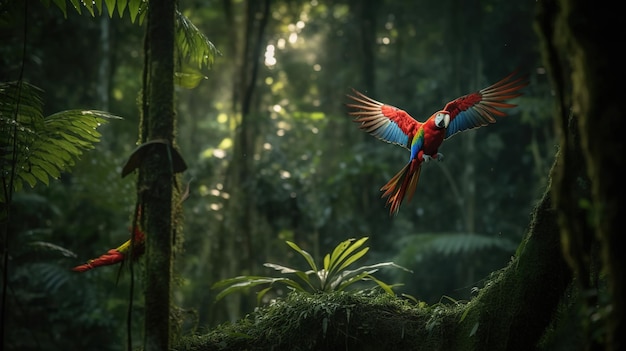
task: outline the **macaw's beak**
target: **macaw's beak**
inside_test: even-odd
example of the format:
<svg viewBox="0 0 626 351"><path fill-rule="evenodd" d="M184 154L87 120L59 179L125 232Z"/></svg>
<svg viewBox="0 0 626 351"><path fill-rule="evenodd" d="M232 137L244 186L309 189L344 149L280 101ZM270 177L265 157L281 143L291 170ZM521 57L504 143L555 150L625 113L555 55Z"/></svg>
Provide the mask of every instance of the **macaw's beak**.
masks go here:
<svg viewBox="0 0 626 351"><path fill-rule="evenodd" d="M448 127L450 120L450 116L448 113L444 112L440 112L436 114L435 119L435 124L438 128L443 129Z"/></svg>

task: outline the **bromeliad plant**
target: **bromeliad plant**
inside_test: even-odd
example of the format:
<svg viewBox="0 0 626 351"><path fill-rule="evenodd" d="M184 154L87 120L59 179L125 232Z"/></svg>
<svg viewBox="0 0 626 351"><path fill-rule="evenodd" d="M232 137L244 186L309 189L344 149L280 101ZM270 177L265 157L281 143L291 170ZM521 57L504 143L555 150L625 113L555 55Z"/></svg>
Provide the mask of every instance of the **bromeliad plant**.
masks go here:
<svg viewBox="0 0 626 351"><path fill-rule="evenodd" d="M392 286L372 276L382 267L391 267L402 269L411 273L411 271L392 262L386 262L363 266L349 270L348 268L368 252L369 247L362 247L369 237L364 237L358 240L352 239L344 241L337 245L331 253L325 255L321 269L316 264L312 256L293 242L285 241L288 245L305 259L311 269L304 271L272 263L265 263L264 266L275 269L283 274L293 275L293 279L285 277L243 276L222 280L213 285L212 289L223 289L215 298L219 300L229 294L261 285L270 285L257 293L257 302L260 303L264 295L278 284L282 284L292 290L304 293L322 293L336 291L343 291L357 282L368 281L374 282L387 293L395 297Z"/></svg>

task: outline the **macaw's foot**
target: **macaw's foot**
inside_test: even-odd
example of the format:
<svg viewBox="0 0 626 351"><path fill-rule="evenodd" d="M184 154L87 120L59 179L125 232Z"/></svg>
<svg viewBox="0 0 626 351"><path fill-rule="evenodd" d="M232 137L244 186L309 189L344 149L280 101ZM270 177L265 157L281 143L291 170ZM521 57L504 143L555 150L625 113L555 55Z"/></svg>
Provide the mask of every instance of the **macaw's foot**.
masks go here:
<svg viewBox="0 0 626 351"><path fill-rule="evenodd" d="M439 153L437 153L434 158L438 161L443 161L444 157L443 154ZM428 162L432 160L433 158L432 156L424 154L423 156L423 160L424 162Z"/></svg>

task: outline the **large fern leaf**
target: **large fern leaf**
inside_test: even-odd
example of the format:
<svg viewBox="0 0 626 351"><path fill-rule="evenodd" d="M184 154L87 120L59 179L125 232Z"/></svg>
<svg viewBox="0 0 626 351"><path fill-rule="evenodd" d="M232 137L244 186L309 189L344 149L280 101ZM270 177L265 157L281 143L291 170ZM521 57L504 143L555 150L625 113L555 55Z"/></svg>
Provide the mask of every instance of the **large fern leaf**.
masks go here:
<svg viewBox="0 0 626 351"><path fill-rule="evenodd" d="M44 118L42 110L41 90L31 84L20 82L0 83L0 176L4 190L0 195L0 202L5 202L9 192L20 190L25 182L33 188L38 182L49 184L49 178L58 178L62 172L68 172L85 149L92 149L101 136L97 128L112 118L117 119L121 118L103 111L91 110L66 110Z"/></svg>
<svg viewBox="0 0 626 351"><path fill-rule="evenodd" d="M492 236L473 233L474 234L460 233L431 233L427 234L414 235L403 238L401 244L402 249L398 256L400 262L410 262L419 261L430 255L439 255L450 256L462 254L470 254L489 249L495 249L507 252L513 252L518 244L506 237Z"/></svg>

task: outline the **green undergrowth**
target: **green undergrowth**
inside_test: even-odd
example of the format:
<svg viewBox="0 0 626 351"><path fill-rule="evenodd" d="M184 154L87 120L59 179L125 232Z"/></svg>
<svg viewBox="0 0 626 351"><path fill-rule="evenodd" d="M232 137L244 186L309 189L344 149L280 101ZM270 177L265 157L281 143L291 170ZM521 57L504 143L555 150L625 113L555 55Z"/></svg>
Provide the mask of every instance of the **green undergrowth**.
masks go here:
<svg viewBox="0 0 626 351"><path fill-rule="evenodd" d="M205 334L184 337L174 349L178 351L223 350L428 350L445 348L446 341L441 339L446 331L457 328L463 304L452 303L429 306L378 292L363 293L347 292L334 292L313 295L301 293L292 293L285 298L263 307L235 323L225 323Z"/></svg>

